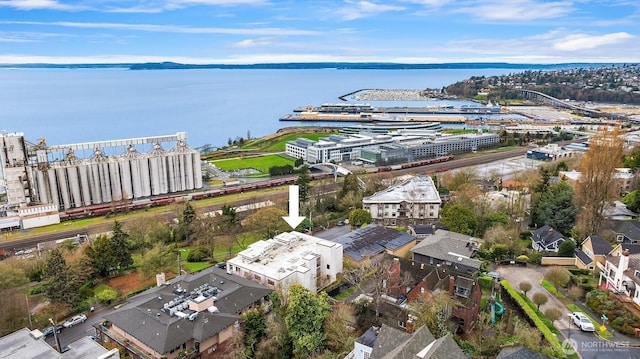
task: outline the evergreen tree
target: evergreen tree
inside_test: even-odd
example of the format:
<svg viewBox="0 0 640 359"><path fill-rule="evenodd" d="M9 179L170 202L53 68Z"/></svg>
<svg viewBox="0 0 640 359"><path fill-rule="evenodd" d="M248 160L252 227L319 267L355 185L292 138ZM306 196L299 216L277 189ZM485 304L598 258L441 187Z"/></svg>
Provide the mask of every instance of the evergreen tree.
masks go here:
<svg viewBox="0 0 640 359"><path fill-rule="evenodd" d="M309 199L310 195L311 186L310 185L311 180L309 174L308 167L304 166L299 169L299 175L295 183L295 184L299 186L299 202L302 203L306 202Z"/></svg>
<svg viewBox="0 0 640 359"><path fill-rule="evenodd" d="M128 248L128 239L129 235L123 231L121 223L115 220L112 232L111 241L112 253L114 261L113 266L121 269L125 269L129 267L133 264L133 259L130 252Z"/></svg>
<svg viewBox="0 0 640 359"><path fill-rule="evenodd" d="M326 339L326 335L324 331L324 324L331 311L328 295L324 292L316 294L299 284L293 284L289 290L289 302L287 308L285 320L288 329L293 342L293 349L294 353L297 358L310 358L318 350L323 347Z"/></svg>
<svg viewBox="0 0 640 359"><path fill-rule="evenodd" d="M79 282L72 275L60 250L56 248L49 251L45 264L45 283L44 285L46 297L52 302L69 304L70 306L74 306L80 301L79 288Z"/></svg>
<svg viewBox="0 0 640 359"><path fill-rule="evenodd" d="M95 273L100 277L107 277L110 271L115 268L117 264L114 253L111 239L107 236L101 235L92 241L85 249L85 254L91 262L91 265Z"/></svg>

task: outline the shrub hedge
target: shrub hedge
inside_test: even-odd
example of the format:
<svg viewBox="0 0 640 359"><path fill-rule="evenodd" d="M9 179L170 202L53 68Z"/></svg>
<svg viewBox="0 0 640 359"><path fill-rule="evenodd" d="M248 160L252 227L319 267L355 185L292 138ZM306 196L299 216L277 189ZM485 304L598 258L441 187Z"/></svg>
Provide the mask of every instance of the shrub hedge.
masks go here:
<svg viewBox="0 0 640 359"><path fill-rule="evenodd" d="M502 280L500 283L510 297L522 310L527 317L530 323L536 326L541 332L546 340L550 345L555 357L564 357L561 345L554 333L550 330L536 313L510 284L506 280Z"/></svg>

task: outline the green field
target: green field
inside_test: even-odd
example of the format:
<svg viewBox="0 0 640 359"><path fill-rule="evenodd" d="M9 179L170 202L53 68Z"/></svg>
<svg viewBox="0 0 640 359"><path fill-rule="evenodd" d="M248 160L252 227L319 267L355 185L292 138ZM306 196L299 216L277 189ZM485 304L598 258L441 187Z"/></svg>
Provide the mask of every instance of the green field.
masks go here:
<svg viewBox="0 0 640 359"><path fill-rule="evenodd" d="M295 161L281 155L272 154L270 155L260 156L241 158L237 158L220 160L210 161L212 164L225 171L231 171L240 169L253 168L267 174L269 173L269 168L273 166L283 166L289 164L293 166Z"/></svg>
<svg viewBox="0 0 640 359"><path fill-rule="evenodd" d="M322 137L328 137L331 133L293 133L280 136L276 138L268 140L258 139L243 147L243 148L248 150L253 149L262 151L273 152L280 152L285 151L285 146L287 141L292 141L298 138L305 138L316 141Z"/></svg>

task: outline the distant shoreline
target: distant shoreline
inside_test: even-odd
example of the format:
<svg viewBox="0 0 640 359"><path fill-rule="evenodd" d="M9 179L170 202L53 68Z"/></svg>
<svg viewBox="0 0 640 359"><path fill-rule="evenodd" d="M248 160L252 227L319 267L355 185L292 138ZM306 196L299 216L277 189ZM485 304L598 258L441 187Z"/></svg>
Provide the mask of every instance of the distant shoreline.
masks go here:
<svg viewBox="0 0 640 359"><path fill-rule="evenodd" d="M81 69L116 68L135 70L167 70L192 69L320 69L352 70L356 69L369 70L415 70L438 69L514 69L518 70L533 69L550 69L596 67L619 65L624 63L569 63L547 64L521 64L493 62L447 63L419 64L389 63L363 63L329 62L289 63L234 64L186 64L170 62L163 62L159 63L124 63L102 64L48 64L44 63L36 64L0 64L1 69L42 68Z"/></svg>

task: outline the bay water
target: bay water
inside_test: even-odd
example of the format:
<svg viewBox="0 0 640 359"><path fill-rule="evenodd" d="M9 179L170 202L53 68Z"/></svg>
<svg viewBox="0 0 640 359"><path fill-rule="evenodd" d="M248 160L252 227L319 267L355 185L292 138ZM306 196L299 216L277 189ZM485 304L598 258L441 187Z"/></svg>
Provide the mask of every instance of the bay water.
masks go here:
<svg viewBox="0 0 640 359"><path fill-rule="evenodd" d="M35 143L44 138L49 145L55 145L174 134L178 132L187 132L189 146L195 148L208 144L214 147L225 146L229 139L264 136L275 132L281 128L305 123L282 122L278 119L298 107L340 102L340 96L362 89L438 89L471 76L489 76L511 73L514 69L440 69L418 70L346 70L328 69L282 70L236 69L225 70L215 69L136 71L125 69L53 69L47 68L21 69L0 69L0 132L23 132L28 141Z"/></svg>

